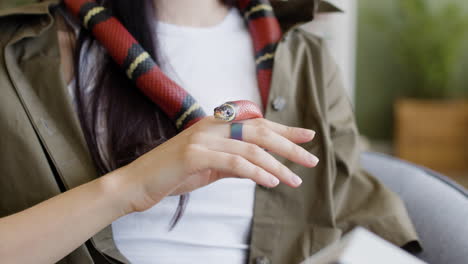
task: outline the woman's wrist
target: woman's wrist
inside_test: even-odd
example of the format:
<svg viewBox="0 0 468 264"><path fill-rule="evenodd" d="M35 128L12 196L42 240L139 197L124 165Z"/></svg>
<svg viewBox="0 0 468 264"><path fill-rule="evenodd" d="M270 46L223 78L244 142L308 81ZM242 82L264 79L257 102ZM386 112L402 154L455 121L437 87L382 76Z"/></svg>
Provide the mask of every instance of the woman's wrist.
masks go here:
<svg viewBox="0 0 468 264"><path fill-rule="evenodd" d="M145 179L145 169L132 163L107 174L100 178L103 191L110 199L112 205L119 217L135 212L143 211L153 206L167 195L167 191L156 191L151 188L153 196L149 194L147 185L164 185L155 183L159 181L156 178L158 174L154 165L147 169L152 171L152 181L148 182ZM154 197L154 193L158 193L157 198Z"/></svg>
<svg viewBox="0 0 468 264"><path fill-rule="evenodd" d="M105 195L109 198L111 206L114 210L115 214L119 217L129 214L135 211L134 199L138 194L139 190L137 182L130 180L130 173L126 167L123 167L107 174L102 177L98 180L103 193Z"/></svg>

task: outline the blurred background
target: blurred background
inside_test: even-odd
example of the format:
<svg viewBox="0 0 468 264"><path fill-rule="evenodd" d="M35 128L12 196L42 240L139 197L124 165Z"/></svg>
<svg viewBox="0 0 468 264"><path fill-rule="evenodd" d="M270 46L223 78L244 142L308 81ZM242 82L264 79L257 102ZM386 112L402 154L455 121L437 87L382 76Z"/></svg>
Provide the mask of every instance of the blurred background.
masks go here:
<svg viewBox="0 0 468 264"><path fill-rule="evenodd" d="M385 152L444 173L464 185L468 187L468 34L468 0L402 0L386 1L358 0L358 19L355 104L358 124L361 132L369 141L370 148L381 152Z"/></svg>
<svg viewBox="0 0 468 264"><path fill-rule="evenodd" d="M468 188L468 10L468 0L401 0L385 1L363 0L328 0L341 9L343 13L329 12L319 14L313 22L306 25L307 29L324 38L328 43L332 53L342 70L346 88L354 104L359 128L368 149L386 153L425 166L449 176ZM0 9L32 2L35 0L0 0Z"/></svg>
<svg viewBox="0 0 468 264"><path fill-rule="evenodd" d="M345 85L354 104L358 125L367 149L393 155L405 160L424 166L447 175L468 188L468 12L468 0L404 0L384 1L362 0L329 0L345 12L341 13L322 13L306 27L329 42L330 50L337 60L344 74Z"/></svg>

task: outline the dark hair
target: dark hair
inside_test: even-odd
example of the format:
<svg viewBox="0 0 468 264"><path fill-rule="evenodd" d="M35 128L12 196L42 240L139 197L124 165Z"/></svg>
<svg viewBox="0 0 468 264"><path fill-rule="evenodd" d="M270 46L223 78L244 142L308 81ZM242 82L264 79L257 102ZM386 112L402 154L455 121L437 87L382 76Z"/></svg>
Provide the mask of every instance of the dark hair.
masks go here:
<svg viewBox="0 0 468 264"><path fill-rule="evenodd" d="M146 97L126 76L124 72L109 56L88 31L81 30L77 40L74 59L75 77L75 98L79 118L91 156L98 170L101 175L128 164L155 147L174 136L177 132L174 124L160 108ZM157 52L157 36L148 32L155 32L156 7L152 0L139 0L135 1L121 0L98 0L97 2L109 9L114 16L118 19L152 57L157 63L159 58ZM172 226L176 223L182 214L187 196L183 196L176 213ZM224 4L233 5L235 0L223 0ZM106 125L105 134L99 131L102 125ZM93 58L85 57L89 53L93 54Z"/></svg>

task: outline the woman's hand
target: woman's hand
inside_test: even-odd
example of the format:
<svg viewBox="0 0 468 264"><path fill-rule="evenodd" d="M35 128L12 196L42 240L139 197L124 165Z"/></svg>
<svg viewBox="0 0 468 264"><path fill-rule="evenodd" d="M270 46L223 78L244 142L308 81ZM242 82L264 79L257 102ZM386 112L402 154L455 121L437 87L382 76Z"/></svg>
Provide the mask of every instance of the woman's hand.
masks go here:
<svg viewBox="0 0 468 264"><path fill-rule="evenodd" d="M308 142L313 139L315 132L306 129L289 127L263 119L254 119L243 121L243 141L230 139L230 131L229 124L210 117L206 117L158 147L147 153L125 167L117 171L127 186L132 186L128 199L129 205L127 212L147 210L168 195L176 195L189 192L209 184L217 180L228 177L248 178L266 187L276 187L280 181L292 187L297 187L302 183L301 179L264 149L275 153L304 166L313 167L318 163L318 159L307 151L296 144Z"/></svg>

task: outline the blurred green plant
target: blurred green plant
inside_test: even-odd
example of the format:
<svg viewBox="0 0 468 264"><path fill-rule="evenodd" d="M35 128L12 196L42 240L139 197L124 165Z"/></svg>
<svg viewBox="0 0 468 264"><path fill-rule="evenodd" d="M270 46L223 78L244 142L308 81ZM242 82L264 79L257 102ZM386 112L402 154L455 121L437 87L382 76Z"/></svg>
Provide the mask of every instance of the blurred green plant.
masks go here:
<svg viewBox="0 0 468 264"><path fill-rule="evenodd" d="M398 17L381 16L373 14L373 21L382 31L392 34L391 40L401 66L409 74L413 89L407 93L412 97L433 99L438 98L446 99L468 95L468 84L462 87L453 84L456 70L461 67L462 51L468 35L468 15L457 0L446 0L434 2L427 0L399 0L395 5Z"/></svg>

